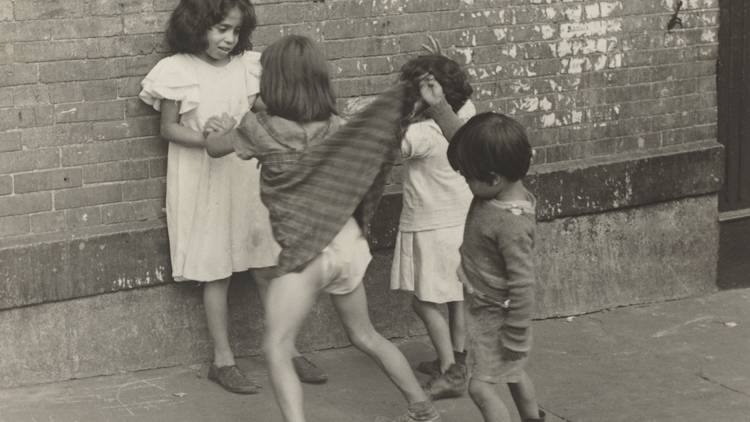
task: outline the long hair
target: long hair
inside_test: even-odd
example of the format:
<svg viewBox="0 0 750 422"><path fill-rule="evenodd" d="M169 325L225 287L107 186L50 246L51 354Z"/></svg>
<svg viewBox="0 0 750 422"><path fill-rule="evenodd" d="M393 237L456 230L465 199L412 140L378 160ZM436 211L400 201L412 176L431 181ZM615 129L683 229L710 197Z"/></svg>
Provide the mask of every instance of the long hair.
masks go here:
<svg viewBox="0 0 750 422"><path fill-rule="evenodd" d="M257 24L257 20L254 8L249 0L181 0L170 17L165 35L168 44L173 53L199 54L205 52L207 45L206 33L212 26L222 21L232 8L238 8L242 16L237 45L230 51L229 55L238 55L252 48L251 35Z"/></svg>
<svg viewBox="0 0 750 422"><path fill-rule="evenodd" d="M473 117L455 133L449 145L447 154L450 165L454 170L458 171L467 179L491 183L496 175L500 175L511 181L517 181L524 177L529 170L532 151L524 127L515 120L503 114L494 112L484 112Z"/></svg>
<svg viewBox="0 0 750 422"><path fill-rule="evenodd" d="M336 114L335 98L332 88L327 63L323 54L313 41L307 37L296 35L288 35L268 46L261 55L261 63L263 70L260 83L260 95L270 114L299 122L327 120L332 114Z"/></svg>
<svg viewBox="0 0 750 422"><path fill-rule="evenodd" d="M447 101L455 113L460 109L473 93L473 89L469 83L467 75L457 62L451 59L438 54L431 54L416 57L408 61L401 67L400 74L401 81L416 81L425 74L432 74L442 87Z"/></svg>

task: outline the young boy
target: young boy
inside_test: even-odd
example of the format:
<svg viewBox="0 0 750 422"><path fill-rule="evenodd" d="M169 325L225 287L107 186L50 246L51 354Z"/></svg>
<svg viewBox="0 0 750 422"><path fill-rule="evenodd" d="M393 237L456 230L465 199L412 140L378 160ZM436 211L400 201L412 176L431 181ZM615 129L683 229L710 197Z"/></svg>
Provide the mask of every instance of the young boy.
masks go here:
<svg viewBox="0 0 750 422"><path fill-rule="evenodd" d="M470 396L481 412L486 422L510 421L510 415L496 388L499 383L507 383L516 406L523 422L544 421L544 412L539 409L533 384L524 369L531 344L531 316L533 308L535 276L533 258L535 231L535 199L524 187L522 180L529 168L532 152L525 130L518 122L503 114L490 112L474 116L463 126L444 98L441 85L430 74L420 82L421 95L430 106L428 113L439 124L450 143L448 153L449 164L465 178L474 196L466 221L461 253L459 276L465 287L465 303L470 358L472 362L469 389Z"/></svg>

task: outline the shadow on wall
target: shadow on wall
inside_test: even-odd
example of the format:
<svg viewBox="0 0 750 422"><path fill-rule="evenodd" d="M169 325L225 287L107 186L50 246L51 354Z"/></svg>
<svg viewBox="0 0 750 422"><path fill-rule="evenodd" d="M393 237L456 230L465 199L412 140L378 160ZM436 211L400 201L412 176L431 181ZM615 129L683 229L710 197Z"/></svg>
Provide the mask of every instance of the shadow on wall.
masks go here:
<svg viewBox="0 0 750 422"><path fill-rule="evenodd" d="M728 289L746 287L750 287L750 218L720 222L719 253L717 276L717 286L721 289Z"/></svg>

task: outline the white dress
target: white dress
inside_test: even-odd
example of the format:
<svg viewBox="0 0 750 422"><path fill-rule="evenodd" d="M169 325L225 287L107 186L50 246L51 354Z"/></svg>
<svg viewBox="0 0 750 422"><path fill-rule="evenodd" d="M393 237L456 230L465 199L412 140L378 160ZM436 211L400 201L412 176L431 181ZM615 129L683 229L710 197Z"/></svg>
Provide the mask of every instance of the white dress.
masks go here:
<svg viewBox="0 0 750 422"><path fill-rule="evenodd" d="M187 147L171 142L168 147L166 209L173 280L215 281L228 277L234 272L275 265L280 249L273 238L267 211L260 201L258 164L256 160L245 161L232 154L219 158L210 158L204 149ZM234 57L223 67L214 66L192 55L178 54L162 59L145 77L139 97L158 111L162 99L180 101L180 124L202 133L206 119L226 112L238 121L249 111L253 100L258 93L260 72L259 53L248 52Z"/></svg>
<svg viewBox="0 0 750 422"><path fill-rule="evenodd" d="M401 143L401 151L404 161L403 202L391 271L390 289L412 291L420 300L433 303L443 303L463 300L463 288L457 274L460 258L459 248L462 241L465 219L473 196L463 177L451 168L447 158L448 141L437 124L432 119L410 124ZM456 114L465 122L476 113L474 105L469 100Z"/></svg>

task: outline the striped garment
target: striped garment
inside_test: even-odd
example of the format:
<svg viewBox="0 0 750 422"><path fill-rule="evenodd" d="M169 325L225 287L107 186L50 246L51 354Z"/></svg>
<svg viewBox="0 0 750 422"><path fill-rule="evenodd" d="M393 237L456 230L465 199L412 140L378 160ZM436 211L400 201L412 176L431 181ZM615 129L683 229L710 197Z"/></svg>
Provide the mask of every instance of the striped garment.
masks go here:
<svg viewBox="0 0 750 422"><path fill-rule="evenodd" d="M299 154L299 159L289 167L285 166L283 172L274 172L273 177L261 171L261 197L269 212L274 236L281 247L276 275L300 271L328 245L350 217L354 216L365 234L384 190L386 179L393 164L399 155L401 129L404 110L406 85L400 83L379 96L348 122L320 143L309 147Z"/></svg>

